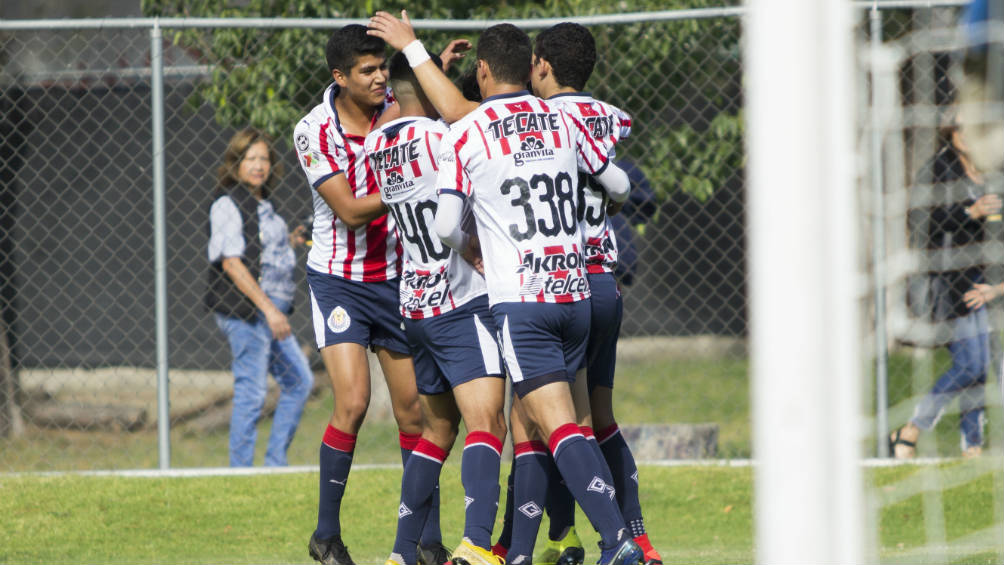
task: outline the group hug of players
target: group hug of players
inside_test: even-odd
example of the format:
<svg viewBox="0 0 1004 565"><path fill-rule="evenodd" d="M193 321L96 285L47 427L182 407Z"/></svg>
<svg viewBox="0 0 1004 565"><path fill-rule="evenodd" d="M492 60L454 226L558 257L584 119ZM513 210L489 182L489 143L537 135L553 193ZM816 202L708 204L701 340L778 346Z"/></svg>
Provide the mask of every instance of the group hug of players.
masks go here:
<svg viewBox="0 0 1004 565"><path fill-rule="evenodd" d="M367 26L349 25L331 34L325 53L333 80L320 103L295 126L294 144L314 201L313 245L308 255L307 270L315 338L334 390L334 409L321 446L318 520L308 546L311 557L327 565L354 565L341 536L340 511L358 431L369 403L370 383L366 347L372 348L383 369L399 429L404 468L395 542L386 565L469 565L530 564L543 512L550 514L549 547L537 562L580 565L585 555L573 526L576 501L600 535L601 565L662 565L644 530L635 462L614 420L611 398L622 302L613 272L618 252L608 217L630 193L628 176L612 162L616 143L631 131L630 116L582 91L596 60L595 43L587 28L566 22L538 33L533 44L525 32L510 24L492 26L479 35L476 66L463 93L443 72L471 46L456 40L438 57L426 51L407 20L379 11ZM465 494L465 525L461 544L451 552L443 546L439 523L439 476L463 418L467 432L461 459L461 479ZM515 448L503 531L495 544L491 542L498 504L501 451L508 432ZM504 413L506 374L512 380L513 397L508 429ZM386 44L399 50L387 63Z"/></svg>

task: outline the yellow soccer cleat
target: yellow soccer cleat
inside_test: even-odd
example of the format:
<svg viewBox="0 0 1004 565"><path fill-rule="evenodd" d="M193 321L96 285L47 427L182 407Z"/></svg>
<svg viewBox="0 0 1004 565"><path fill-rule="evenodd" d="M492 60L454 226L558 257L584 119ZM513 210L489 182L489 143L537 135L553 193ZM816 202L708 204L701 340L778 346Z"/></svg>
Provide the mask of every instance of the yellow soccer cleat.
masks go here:
<svg viewBox="0 0 1004 565"><path fill-rule="evenodd" d="M404 565L404 561L402 556L396 553L392 553L386 560L384 565Z"/></svg>
<svg viewBox="0 0 1004 565"><path fill-rule="evenodd" d="M464 538L461 543L452 554L452 565L504 565L505 561L488 549L481 548L472 543L469 539Z"/></svg>

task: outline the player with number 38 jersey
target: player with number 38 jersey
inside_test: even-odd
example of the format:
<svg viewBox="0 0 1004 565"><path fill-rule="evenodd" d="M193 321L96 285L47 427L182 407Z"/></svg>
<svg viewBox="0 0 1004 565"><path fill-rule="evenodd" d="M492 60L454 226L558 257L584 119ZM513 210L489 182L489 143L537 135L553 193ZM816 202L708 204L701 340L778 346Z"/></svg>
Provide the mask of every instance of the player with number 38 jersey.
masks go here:
<svg viewBox="0 0 1004 565"><path fill-rule="evenodd" d="M408 116L393 121L370 133L366 138L365 149L381 190L381 197L393 216L404 252L400 290L402 315L411 319L423 319L448 312L487 292L484 279L474 271L473 267L441 242L432 229L437 203L436 185L438 166L435 159L442 138L448 131L444 124L426 117Z"/></svg>
<svg viewBox="0 0 1004 565"><path fill-rule="evenodd" d="M577 217L577 170L596 176L605 169L608 161L604 148L592 140L581 124L551 104L523 91L488 98L473 112L453 125L441 144L439 159L439 193L469 198L477 222L491 305L503 302L535 302L558 303L578 301L589 297L582 244L583 240Z"/></svg>

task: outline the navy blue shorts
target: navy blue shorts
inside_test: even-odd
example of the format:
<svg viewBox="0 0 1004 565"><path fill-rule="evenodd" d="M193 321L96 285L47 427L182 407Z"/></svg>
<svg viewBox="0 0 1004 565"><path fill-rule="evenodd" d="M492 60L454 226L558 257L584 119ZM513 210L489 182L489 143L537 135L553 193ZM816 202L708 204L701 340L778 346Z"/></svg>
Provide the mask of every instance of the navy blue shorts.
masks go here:
<svg viewBox="0 0 1004 565"><path fill-rule="evenodd" d="M590 334L587 349L587 380L590 393L598 386L613 388L616 359L616 350L623 313L623 300L615 278L611 273L587 274L591 295L591 321Z"/></svg>
<svg viewBox="0 0 1004 565"><path fill-rule="evenodd" d="M399 304L399 281L395 279L382 282L366 283L348 280L342 277L323 273L307 268L307 279L310 290L313 326L318 349L341 343L358 343L366 347L381 346L398 353L410 354Z"/></svg>
<svg viewBox="0 0 1004 565"><path fill-rule="evenodd" d="M496 328L488 306L488 297L484 295L442 315L419 320L405 319L406 332L414 365L418 390L423 395L443 394L468 381L485 376L503 377L501 356L496 340Z"/></svg>
<svg viewBox="0 0 1004 565"><path fill-rule="evenodd" d="M502 346L504 362L513 382L513 391L520 397L542 386L557 381L570 382L574 381L576 371L584 367L586 360L585 354L590 328L590 300L568 303L500 303L492 306L491 311L499 331L499 342Z"/></svg>

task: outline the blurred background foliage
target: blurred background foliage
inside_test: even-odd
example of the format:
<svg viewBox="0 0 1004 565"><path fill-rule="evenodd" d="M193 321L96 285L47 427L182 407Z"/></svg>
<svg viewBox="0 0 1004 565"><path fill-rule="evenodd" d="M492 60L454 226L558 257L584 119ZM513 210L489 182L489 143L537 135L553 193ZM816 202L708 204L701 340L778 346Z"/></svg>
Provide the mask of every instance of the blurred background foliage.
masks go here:
<svg viewBox="0 0 1004 565"><path fill-rule="evenodd" d="M634 161L649 179L661 201L678 189L702 201L739 175L744 164L741 86L740 23L738 18L707 18L592 27L600 58L587 88L595 97L617 105L633 115L633 135L619 148L618 155ZM262 128L288 145L293 125L317 100L330 80L323 53L329 31L290 28L260 29L216 28L209 33L200 29L166 31L165 38L211 68L211 80L202 82L188 101L194 108L209 103L220 126L239 127L249 124ZM589 0L503 0L434 0L408 13L414 19L510 19L568 17L618 13L722 7L738 3L734 0L628 0L612 3ZM143 15L169 17L295 18L366 18L378 8L397 12L397 7L375 5L371 0L332 3L319 0L253 0L237 3L225 0L142 0ZM464 37L476 42L477 29L460 33L421 30L417 32L432 52L440 50L453 38ZM456 79L462 69L450 72Z"/></svg>

